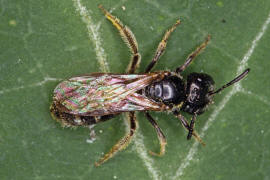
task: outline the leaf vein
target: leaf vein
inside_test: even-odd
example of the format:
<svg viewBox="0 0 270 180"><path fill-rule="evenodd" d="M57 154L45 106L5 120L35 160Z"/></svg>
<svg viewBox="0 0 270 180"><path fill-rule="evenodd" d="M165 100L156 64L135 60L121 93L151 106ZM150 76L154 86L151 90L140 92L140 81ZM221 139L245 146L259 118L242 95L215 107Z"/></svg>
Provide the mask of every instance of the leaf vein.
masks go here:
<svg viewBox="0 0 270 180"><path fill-rule="evenodd" d="M35 87L42 86L46 83L52 81L61 81L62 79L47 77L45 77L44 80L36 83L31 84L24 86L20 86L7 89L2 90L0 91L0 95L14 91L18 91L22 89Z"/></svg>
<svg viewBox="0 0 270 180"><path fill-rule="evenodd" d="M101 72L109 72L109 67L106 59L106 55L102 46L102 42L101 38L99 34L99 30L100 24L96 25L94 24L91 16L90 16L88 11L85 6L82 5L80 0L73 0L75 8L80 14L83 22L86 24L87 28L88 34L95 46L95 50L97 58L100 68Z"/></svg>

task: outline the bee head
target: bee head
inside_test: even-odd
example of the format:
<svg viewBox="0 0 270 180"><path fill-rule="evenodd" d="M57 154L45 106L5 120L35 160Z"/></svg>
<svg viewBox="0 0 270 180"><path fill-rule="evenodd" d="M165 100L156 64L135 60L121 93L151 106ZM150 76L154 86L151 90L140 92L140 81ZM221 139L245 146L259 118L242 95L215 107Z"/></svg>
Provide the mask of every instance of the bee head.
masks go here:
<svg viewBox="0 0 270 180"><path fill-rule="evenodd" d="M182 110L188 113L192 114L197 113L195 114L199 114L203 113L207 106L212 100L212 96L208 94L214 90L214 81L210 75L202 73L191 73L190 75L189 73L187 80L186 95L186 99L181 109Z"/></svg>
<svg viewBox="0 0 270 180"><path fill-rule="evenodd" d="M230 86L239 81L245 77L246 77L250 70L249 68L229 82L218 89L214 91L214 81L211 76L201 73L192 73L188 76L187 80L186 95L186 99L181 109L182 110L191 114L200 114L204 112L207 106L212 100L214 95L217 94L226 88Z"/></svg>

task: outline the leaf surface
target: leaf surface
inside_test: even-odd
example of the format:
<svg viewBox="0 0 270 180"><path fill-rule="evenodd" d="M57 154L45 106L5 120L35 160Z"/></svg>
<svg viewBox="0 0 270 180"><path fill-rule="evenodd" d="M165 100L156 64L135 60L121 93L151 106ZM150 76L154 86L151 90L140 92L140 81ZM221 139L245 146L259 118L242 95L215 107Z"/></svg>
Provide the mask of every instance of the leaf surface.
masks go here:
<svg viewBox="0 0 270 180"><path fill-rule="evenodd" d="M202 1L161 1L153 0L123 1L72 0L68 1L12 0L0 0L0 7L0 115L0 179L136 179L244 179L270 179L269 129L270 83L268 70L270 66L270 27L270 1ZM76 75L104 71L123 73L129 63L130 53L117 31L98 9L99 3L108 9L133 31L137 39L142 60L139 72L142 72L150 61L165 31L180 18L182 22L169 39L166 51L153 70L173 70L184 62L186 57L210 34L212 38L210 43L183 74L185 78L190 72L204 72L210 74L214 79L218 88L249 67L251 71L247 78L237 85L226 89L215 97L215 103L209 107L208 111L197 118L196 129L207 144L204 148L193 140L186 141L187 133L173 115L164 113L151 113L163 130L168 142L166 154L160 158L151 156L147 150L158 152L159 143L154 130L142 113L136 113L140 127L134 140L126 149L100 167L95 168L94 163L116 143L125 133L126 125L124 116L119 116L110 121L99 124L94 128L98 138L92 143L86 143L89 136L89 128L63 128L51 118L49 111L53 89L62 80ZM190 120L190 115L184 114Z"/></svg>

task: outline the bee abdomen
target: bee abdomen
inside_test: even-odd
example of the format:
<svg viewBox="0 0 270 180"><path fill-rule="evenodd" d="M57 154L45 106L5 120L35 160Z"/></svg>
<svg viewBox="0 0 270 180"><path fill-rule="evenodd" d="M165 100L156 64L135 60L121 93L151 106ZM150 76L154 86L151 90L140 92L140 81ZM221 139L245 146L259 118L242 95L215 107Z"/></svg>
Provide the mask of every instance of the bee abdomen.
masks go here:
<svg viewBox="0 0 270 180"><path fill-rule="evenodd" d="M101 116L84 116L74 115L69 113L63 112L60 111L55 104L56 103L53 103L50 108L50 111L55 120L59 122L62 126L66 127L83 126L87 126L95 124L101 122L103 122L112 118L116 115L112 114Z"/></svg>

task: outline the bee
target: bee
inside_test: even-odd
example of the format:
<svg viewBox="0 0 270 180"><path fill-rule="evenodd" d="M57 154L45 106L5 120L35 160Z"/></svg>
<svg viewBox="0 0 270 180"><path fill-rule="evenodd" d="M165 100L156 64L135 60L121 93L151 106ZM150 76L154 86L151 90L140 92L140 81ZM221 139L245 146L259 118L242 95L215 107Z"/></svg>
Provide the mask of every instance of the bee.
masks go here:
<svg viewBox="0 0 270 180"><path fill-rule="evenodd" d="M122 113L128 113L128 118L130 125L130 131L112 147L110 151L94 165L99 166L112 157L118 152L126 148L130 142L137 128L137 123L135 111L142 111L156 131L160 144L160 149L159 153L150 152L153 155L162 156L165 152L165 148L167 143L166 138L160 127L148 112L153 111L170 112L178 118L183 126L188 132L187 139L191 139L192 136L202 144L205 145L194 129L194 126L198 115L202 114L213 101L214 95L231 85L243 79L251 69L247 69L231 81L215 91L213 78L207 74L194 72L188 75L187 80L184 80L181 74L191 63L194 59L207 45L210 39L210 36L194 51L187 58L183 65L179 66L173 71L164 71L150 72L165 50L169 36L176 28L181 23L178 19L175 24L166 32L158 46L154 56L152 60L146 68L144 73L138 74L134 72L138 67L141 59L135 37L131 30L120 22L121 21L111 14L100 5L99 7L103 12L108 20L117 28L122 38L128 46L132 54L131 60L128 66L126 74L100 73L92 73L92 74L73 77L58 84L53 93L53 100L50 109L53 118L60 122L64 126L70 127L81 126L88 126L109 120ZM180 112L186 112L192 115L190 124Z"/></svg>

